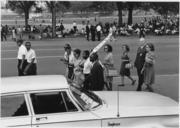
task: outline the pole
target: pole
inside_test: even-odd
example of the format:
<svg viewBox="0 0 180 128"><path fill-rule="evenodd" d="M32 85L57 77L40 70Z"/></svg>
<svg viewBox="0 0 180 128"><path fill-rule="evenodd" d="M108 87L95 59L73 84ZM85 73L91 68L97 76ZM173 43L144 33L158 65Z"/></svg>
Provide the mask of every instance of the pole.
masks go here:
<svg viewBox="0 0 180 128"><path fill-rule="evenodd" d="M121 116L119 114L119 85L118 85L117 98L117 117Z"/></svg>

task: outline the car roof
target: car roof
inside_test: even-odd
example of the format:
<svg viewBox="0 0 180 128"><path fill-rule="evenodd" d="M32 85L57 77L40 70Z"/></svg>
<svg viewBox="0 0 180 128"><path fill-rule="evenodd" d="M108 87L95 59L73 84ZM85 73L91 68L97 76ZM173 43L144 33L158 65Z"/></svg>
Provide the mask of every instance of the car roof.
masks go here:
<svg viewBox="0 0 180 128"><path fill-rule="evenodd" d="M5 77L1 78L1 93L21 92L26 91L43 90L50 90L56 89L69 88L69 86L66 79L63 75L37 75L35 76L27 76Z"/></svg>

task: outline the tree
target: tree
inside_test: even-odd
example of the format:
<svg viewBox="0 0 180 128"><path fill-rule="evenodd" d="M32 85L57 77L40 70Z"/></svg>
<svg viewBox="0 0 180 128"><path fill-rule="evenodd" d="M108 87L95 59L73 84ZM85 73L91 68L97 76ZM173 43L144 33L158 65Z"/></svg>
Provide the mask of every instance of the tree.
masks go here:
<svg viewBox="0 0 180 128"><path fill-rule="evenodd" d="M128 25L131 25L133 22L133 10L135 9L146 10L146 11L150 9L149 3L147 2L126 2L125 4L125 8L127 8L128 12Z"/></svg>
<svg viewBox="0 0 180 128"><path fill-rule="evenodd" d="M123 3L124 2L116 2L117 7L118 11L118 25L121 26L122 26L123 18L122 17Z"/></svg>
<svg viewBox="0 0 180 128"><path fill-rule="evenodd" d="M151 4L152 8L156 11L161 15L164 15L166 18L168 14L171 13L178 14L179 10L179 3L177 2L152 2Z"/></svg>
<svg viewBox="0 0 180 128"><path fill-rule="evenodd" d="M134 2L127 2L128 8L128 25L132 24L133 20L132 22L133 18L132 16L133 12L133 11L135 4Z"/></svg>
<svg viewBox="0 0 180 128"><path fill-rule="evenodd" d="M52 38L54 38L56 34L56 13L60 11L65 10L65 8L69 8L70 7L70 3L69 2L61 1L45 1L46 4L48 8L52 15Z"/></svg>
<svg viewBox="0 0 180 128"><path fill-rule="evenodd" d="M83 1L79 2L80 1L76 2L71 2L71 6L70 10L72 10L74 12L78 12L79 11L84 12L88 12L89 10L89 8L92 4L92 2L87 2Z"/></svg>
<svg viewBox="0 0 180 128"><path fill-rule="evenodd" d="M113 12L115 10L115 6L114 2L96 2L98 1L94 2L88 7L94 11L107 12Z"/></svg>
<svg viewBox="0 0 180 128"><path fill-rule="evenodd" d="M36 5L35 1L8 1L7 6L7 8L10 8L11 10L16 12L20 14L24 14L25 16L25 23L26 29L28 25L29 13L32 7Z"/></svg>

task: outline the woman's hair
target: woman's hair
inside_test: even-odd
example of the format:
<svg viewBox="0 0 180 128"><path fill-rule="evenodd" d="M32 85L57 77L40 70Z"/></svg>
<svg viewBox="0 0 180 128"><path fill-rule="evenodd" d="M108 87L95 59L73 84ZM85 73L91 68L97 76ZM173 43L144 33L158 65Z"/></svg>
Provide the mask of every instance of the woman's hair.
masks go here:
<svg viewBox="0 0 180 128"><path fill-rule="evenodd" d="M79 49L75 49L74 52L79 55L81 54L81 50Z"/></svg>
<svg viewBox="0 0 180 128"><path fill-rule="evenodd" d="M84 50L83 53L85 53L85 55L89 57L90 53L88 50Z"/></svg>
<svg viewBox="0 0 180 128"><path fill-rule="evenodd" d="M148 47L149 45L150 51L155 51L155 48L153 44L151 43L147 43Z"/></svg>
<svg viewBox="0 0 180 128"><path fill-rule="evenodd" d="M123 44L122 47L124 46L127 52L131 51L130 50L129 46L127 44Z"/></svg>
<svg viewBox="0 0 180 128"><path fill-rule="evenodd" d="M17 42L17 43L21 43L22 45L23 41L22 39L18 39Z"/></svg>
<svg viewBox="0 0 180 128"><path fill-rule="evenodd" d="M108 52L112 52L113 50L112 46L108 44L107 44L104 46L108 48Z"/></svg>

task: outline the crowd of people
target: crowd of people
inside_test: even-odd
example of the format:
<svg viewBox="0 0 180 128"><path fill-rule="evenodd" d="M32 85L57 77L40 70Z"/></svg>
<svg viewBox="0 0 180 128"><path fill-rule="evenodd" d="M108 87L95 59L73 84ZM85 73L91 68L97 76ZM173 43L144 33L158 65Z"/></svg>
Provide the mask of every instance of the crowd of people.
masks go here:
<svg viewBox="0 0 180 128"><path fill-rule="evenodd" d="M135 85L136 81L136 80L131 77L131 70L133 66L137 69L138 81L138 86L136 90L141 92L143 88L144 89L143 85L145 86L145 90L151 91L152 92L154 91L152 87L155 81L155 73L154 69L155 59L155 52L154 54L155 49L153 44L151 43L146 43L145 39L141 37L140 43L134 63L130 59L128 54L130 51L130 47L126 44L122 44L123 54L121 58L121 64L120 69L118 74L114 74L110 73L110 71L115 70L114 65L113 52L112 54L113 48L110 44L105 44L104 47L105 56L103 61L99 61L99 56L97 52L86 50L83 51L81 57L81 50L79 49L74 49L73 51L70 44L65 44L64 51L65 49L64 57L60 59L66 66L66 77L69 82L73 82L76 87L81 88L88 90L100 91L101 90L112 90L113 86L113 77L116 76L121 76L121 84L117 86L125 86L124 80L124 76L130 79L132 85Z"/></svg>
<svg viewBox="0 0 180 128"><path fill-rule="evenodd" d="M114 66L113 51L113 47L109 44L104 44L104 51L105 55L103 61L100 61L99 58L98 51L94 52L93 50L84 50L81 54L81 49L72 49L69 43L65 44L64 49L65 50L64 57L60 59L66 66L66 77L68 82L75 83L75 86L88 90L94 90L98 91L106 89L107 90L113 90L113 76L121 76L121 83L117 86L125 86L124 80L125 76L131 80L131 85L135 85L136 81L135 79L131 77L131 71L134 66L137 70L138 80L138 84L137 91L142 91L142 85L146 86L146 90L153 92L152 84L153 86L155 79L154 63L155 65L155 52L154 54L155 49L153 43L146 43L145 38L141 37L139 42L139 46L137 52L136 58L134 62L129 58L130 47L126 44L122 44L122 49L123 53L121 57L121 64L120 68L119 73L115 72L116 70ZM16 40L18 48L19 47L17 55L18 63L17 67L19 76L32 75L37 75L37 62L35 50L31 48L31 43L28 41L24 43L22 39ZM111 36L108 40L111 42ZM112 36L113 38L113 33Z"/></svg>
<svg viewBox="0 0 180 128"><path fill-rule="evenodd" d="M63 21L59 22L61 23L56 26L56 37L61 37L76 36L81 35L86 37L89 42L90 38L90 36L92 41L98 40L99 41L101 40L101 36L106 36L110 31L114 31L114 35L119 36L129 36L135 34L142 35L141 33L147 34L164 35L172 35L179 34L179 17L171 18L166 18L160 17L156 17L148 18L150 19L145 18L139 23L137 23L129 25L125 23L124 23L120 26L119 27L116 21L115 21L111 23L109 22L104 23L100 22L90 23L90 21L87 21L86 25L81 24L81 25L80 29L75 21L74 20L70 28L66 28L63 23ZM28 34L29 39L36 39L35 34L39 34L38 38L40 39L45 38L51 38L52 36L52 27L49 25L44 25L40 24L41 25L30 25L26 28L25 26L18 25L20 26L12 26L4 25L6 26L1 25L1 41L7 40L7 35L12 35L12 39L15 40L19 38L22 39L24 34Z"/></svg>

